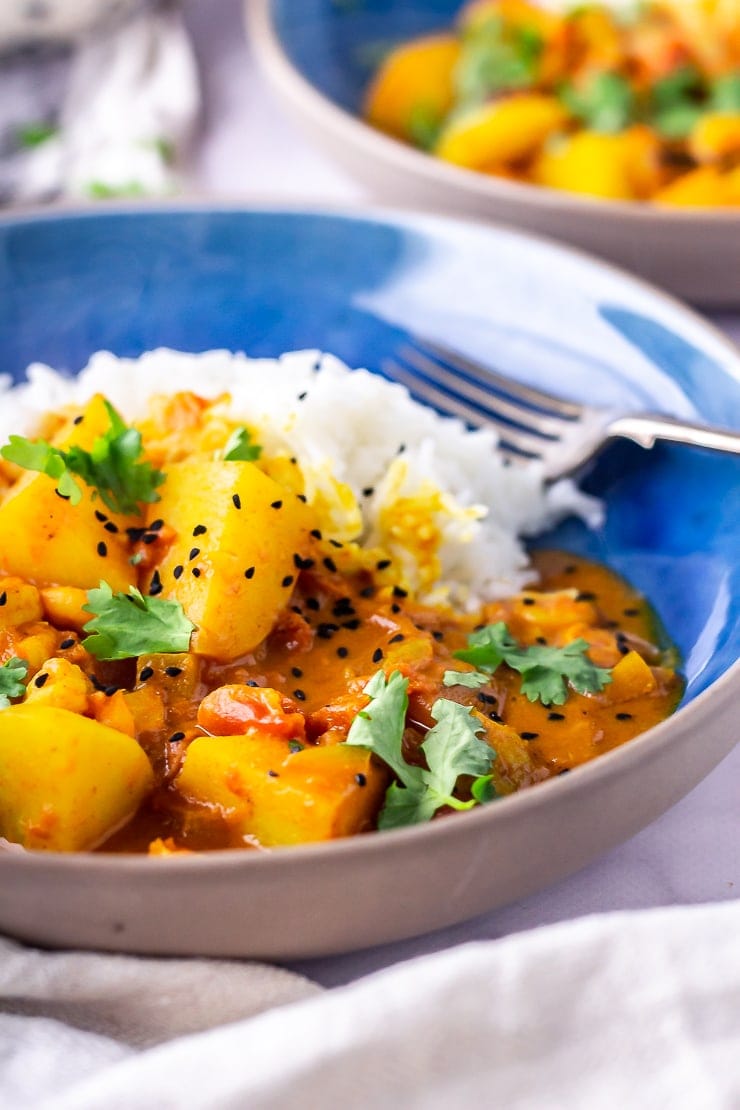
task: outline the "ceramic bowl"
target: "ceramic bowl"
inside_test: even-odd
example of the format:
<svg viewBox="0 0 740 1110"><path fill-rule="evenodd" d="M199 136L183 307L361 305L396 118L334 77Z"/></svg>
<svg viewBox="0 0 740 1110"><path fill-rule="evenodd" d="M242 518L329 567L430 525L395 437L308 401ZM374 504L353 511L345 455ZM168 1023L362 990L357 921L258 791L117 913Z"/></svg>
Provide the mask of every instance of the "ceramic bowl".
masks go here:
<svg viewBox="0 0 740 1110"><path fill-rule="evenodd" d="M313 140L381 200L460 215L484 217L561 239L625 266L678 295L705 305L740 305L740 210L670 209L639 203L611 202L509 181L453 166L372 129L359 118L365 89L383 51L414 36L450 27L462 0L359 0L348 4L331 0L246 0L248 23L255 49L273 86Z"/></svg>
<svg viewBox="0 0 740 1110"><path fill-rule="evenodd" d="M505 373L567 395L639 409L653 408L740 427L740 357L718 333L667 297L606 265L520 234L455 220L379 211L348 215L312 211L212 210L185 207L6 217L0 219L0 346L3 370L19 379L34 359L74 374L100 347L128 357L162 345L194 352L221 347L269 357L296 348L321 348L374 370L413 333L444 341L474 357L492 359ZM31 853L15 848L0 853L0 930L43 944L147 952L292 957L333 953L411 936L520 898L578 869L646 825L696 784L733 747L737 734L740 628L740 460L685 448L621 448L604 455L585 483L607 506L606 524L594 533L570 521L542 541L603 559L650 597L684 657L687 686L681 708L670 720L577 771L480 809L410 829L264 853L229 851L166 858Z"/></svg>

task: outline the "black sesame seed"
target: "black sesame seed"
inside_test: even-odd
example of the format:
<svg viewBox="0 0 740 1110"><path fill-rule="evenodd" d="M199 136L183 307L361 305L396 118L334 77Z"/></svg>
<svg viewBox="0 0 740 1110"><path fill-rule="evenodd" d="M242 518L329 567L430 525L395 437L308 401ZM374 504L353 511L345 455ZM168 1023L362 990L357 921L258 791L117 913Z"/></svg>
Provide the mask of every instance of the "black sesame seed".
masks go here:
<svg viewBox="0 0 740 1110"><path fill-rule="evenodd" d="M338 657L342 658L346 658L349 654L349 649L345 646L341 646L336 649L336 653Z"/></svg>
<svg viewBox="0 0 740 1110"><path fill-rule="evenodd" d="M494 696L483 692L479 692L477 696L482 703L489 705L497 705L497 698Z"/></svg>
<svg viewBox="0 0 740 1110"><path fill-rule="evenodd" d="M244 575L245 579L252 579L254 576L256 570L255 566L251 566L245 570Z"/></svg>
<svg viewBox="0 0 740 1110"><path fill-rule="evenodd" d="M305 494L300 493L296 495L297 500L298 500L306 505L308 500Z"/></svg>
<svg viewBox="0 0 740 1110"><path fill-rule="evenodd" d="M320 603L318 599L314 597L309 597L305 599L305 604L306 608L314 612L320 610Z"/></svg>
<svg viewBox="0 0 740 1110"><path fill-rule="evenodd" d="M73 637L64 639L59 646L60 650L67 650L73 647L76 641Z"/></svg>
<svg viewBox="0 0 740 1110"><path fill-rule="evenodd" d="M529 741L537 739L539 736L538 732L529 731L525 731L520 733L521 738L524 740Z"/></svg>
<svg viewBox="0 0 740 1110"><path fill-rule="evenodd" d="M181 731L177 731L171 735L168 739L168 743L178 743L185 739L185 733Z"/></svg>
<svg viewBox="0 0 740 1110"><path fill-rule="evenodd" d="M0 607L5 606L7 602L7 592L3 590L0 594Z"/></svg>
<svg viewBox="0 0 740 1110"><path fill-rule="evenodd" d="M305 558L301 557L299 553L295 553L292 559L297 570L310 570L315 564L315 560L309 557Z"/></svg>
<svg viewBox="0 0 740 1110"><path fill-rule="evenodd" d="M403 633L397 633L389 639L389 644L394 644L403 641L405 638Z"/></svg>
<svg viewBox="0 0 740 1110"><path fill-rule="evenodd" d="M232 501L236 509L239 510L241 509L241 500L238 494L236 493L232 495Z"/></svg>
<svg viewBox="0 0 740 1110"><path fill-rule="evenodd" d="M97 676L93 674L90 675L90 680L93 686L96 690L100 692L104 692L106 688L105 684L101 683Z"/></svg>
<svg viewBox="0 0 740 1110"><path fill-rule="evenodd" d="M391 606L391 612L394 614L399 614L401 611L401 606L394 602Z"/></svg>
<svg viewBox="0 0 740 1110"><path fill-rule="evenodd" d="M537 636L535 639L536 643L540 645L546 645L547 641L545 637L541 636Z"/></svg>
<svg viewBox="0 0 740 1110"><path fill-rule="evenodd" d="M139 681L144 682L153 676L155 670L150 666L145 666L141 671L139 675Z"/></svg>
<svg viewBox="0 0 740 1110"><path fill-rule="evenodd" d="M34 680L34 686L38 688L42 688L47 681L49 676L48 673L44 672L36 677Z"/></svg>
<svg viewBox="0 0 740 1110"><path fill-rule="evenodd" d="M106 543L104 541L100 541L97 545L97 552L100 557L106 557L108 551Z"/></svg>
<svg viewBox="0 0 740 1110"><path fill-rule="evenodd" d="M344 546L342 542L332 538L329 540L329 544L336 549L340 549Z"/></svg>
<svg viewBox="0 0 740 1110"><path fill-rule="evenodd" d="M359 591L360 596L366 599L370 599L374 596L376 591L374 586L370 585L370 586L365 587Z"/></svg>
<svg viewBox="0 0 740 1110"><path fill-rule="evenodd" d="M270 777L276 778L274 777L279 777L279 773L271 769L266 773Z"/></svg>
<svg viewBox="0 0 740 1110"><path fill-rule="evenodd" d="M320 541L322 540L322 532L318 529L312 529L309 534L314 538Z"/></svg>
<svg viewBox="0 0 740 1110"><path fill-rule="evenodd" d="M355 631L360 627L361 623L360 619L355 617L348 620L342 622L342 627L343 627L351 631Z"/></svg>
<svg viewBox="0 0 740 1110"><path fill-rule="evenodd" d="M157 532L161 530L164 525L164 519L159 518L154 521L148 526L147 530L153 532Z"/></svg>
<svg viewBox="0 0 740 1110"><path fill-rule="evenodd" d="M297 678L301 678L303 676L303 672L300 667L294 666L291 670L292 675Z"/></svg>
<svg viewBox="0 0 740 1110"><path fill-rule="evenodd" d="M488 715L491 720L497 723L503 723L503 718L495 711L491 711Z"/></svg>
<svg viewBox="0 0 740 1110"><path fill-rule="evenodd" d="M383 658L383 652L381 648L377 648L373 653L372 658L373 663L379 663Z"/></svg>
<svg viewBox="0 0 740 1110"><path fill-rule="evenodd" d="M192 533L193 537L196 537L204 534L208 531L205 525L199 524L194 528Z"/></svg>
<svg viewBox="0 0 740 1110"><path fill-rule="evenodd" d="M294 575L286 575L282 580L281 584L283 588L287 588L293 584L294 580Z"/></svg>
<svg viewBox="0 0 740 1110"><path fill-rule="evenodd" d="M184 569L183 565L178 564L174 567L173 572L173 577L177 580L183 575Z"/></svg>
<svg viewBox="0 0 740 1110"><path fill-rule="evenodd" d="M157 541L158 537L157 533L148 531L141 537L141 541L146 545L150 545Z"/></svg>
<svg viewBox="0 0 740 1110"><path fill-rule="evenodd" d="M371 486L363 488L362 493L364 497L371 497L374 493L374 487Z"/></svg>
<svg viewBox="0 0 740 1110"><path fill-rule="evenodd" d="M402 454L404 453L406 449L406 445L405 443L401 443L398 448L397 450L397 454Z"/></svg>
<svg viewBox="0 0 740 1110"><path fill-rule="evenodd" d="M318 637L322 639L331 639L335 632L339 631L339 626L330 622L322 622L318 624L316 631Z"/></svg>
<svg viewBox="0 0 740 1110"><path fill-rule="evenodd" d="M354 779L358 786L363 787L367 784L367 779L364 773L359 772L355 774Z"/></svg>
<svg viewBox="0 0 740 1110"><path fill-rule="evenodd" d="M625 643L621 643L617 645L621 654L624 655L629 654L630 650L629 646Z"/></svg>
<svg viewBox="0 0 740 1110"><path fill-rule="evenodd" d="M306 694L302 689L298 688L293 691L293 695L297 700L302 701L306 701Z"/></svg>
<svg viewBox="0 0 740 1110"><path fill-rule="evenodd" d="M399 598L406 598L408 595L408 591L399 586L394 585L392 592L394 597Z"/></svg>
<svg viewBox="0 0 740 1110"><path fill-rule="evenodd" d="M119 531L118 527L113 521L109 521L104 524L104 529L108 532L112 534L117 534Z"/></svg>
<svg viewBox="0 0 740 1110"><path fill-rule="evenodd" d="M277 500L273 502L272 502L270 507L277 510L281 508L283 504L282 500Z"/></svg>
<svg viewBox="0 0 740 1110"><path fill-rule="evenodd" d="M191 569L191 573L193 577L198 578L201 576L201 571L199 568L195 567Z"/></svg>
<svg viewBox="0 0 740 1110"><path fill-rule="evenodd" d="M440 630L432 630L432 636L437 642L441 642L444 638L444 633Z"/></svg>
<svg viewBox="0 0 740 1110"><path fill-rule="evenodd" d="M620 712L615 715L617 720L622 721L631 720L633 715L627 712Z"/></svg>
<svg viewBox="0 0 740 1110"><path fill-rule="evenodd" d="M173 665L171 666L167 666L164 670L165 675L172 678L177 677L183 672L183 668L178 666Z"/></svg>
<svg viewBox="0 0 740 1110"><path fill-rule="evenodd" d="M376 564L376 570L380 571L384 570L391 566L391 559L381 559Z"/></svg>
<svg viewBox="0 0 740 1110"><path fill-rule="evenodd" d="M84 419L84 415L78 415L73 419L73 423L74 425L78 425L82 423Z"/></svg>
<svg viewBox="0 0 740 1110"><path fill-rule="evenodd" d="M103 692L107 698L109 698L116 694L120 688L116 685L110 685L105 687Z"/></svg>
<svg viewBox="0 0 740 1110"><path fill-rule="evenodd" d="M96 518L99 522L104 523L109 519L104 513L99 510L95 510L94 514Z"/></svg>
<svg viewBox="0 0 740 1110"><path fill-rule="evenodd" d="M257 681L253 679L249 679L248 681L247 679L246 685L253 688L258 687L260 685Z"/></svg>
<svg viewBox="0 0 740 1110"><path fill-rule="evenodd" d="M305 399L307 395L307 391L303 391L297 396L297 400L299 401L303 401Z"/></svg>
<svg viewBox="0 0 740 1110"><path fill-rule="evenodd" d="M297 461L297 457L293 456L289 458L289 462L293 465L297 465L298 459Z"/></svg>
<svg viewBox="0 0 740 1110"><path fill-rule="evenodd" d="M188 558L190 562L199 556L200 552L200 548L194 547L190 550Z"/></svg>
<svg viewBox="0 0 740 1110"><path fill-rule="evenodd" d="M323 564L327 570L334 574L337 570L336 564L332 558L327 556L323 560Z"/></svg>
<svg viewBox="0 0 740 1110"><path fill-rule="evenodd" d="M128 527L125 531L131 543L139 542L146 531L146 529L137 527Z"/></svg>
<svg viewBox="0 0 740 1110"><path fill-rule="evenodd" d="M152 576L149 588L149 596L156 596L162 592L163 587L160 576L159 571L155 570Z"/></svg>
<svg viewBox="0 0 740 1110"><path fill-rule="evenodd" d="M536 604L535 599L530 597L522 597L522 604L526 606L532 606Z"/></svg>
<svg viewBox="0 0 740 1110"><path fill-rule="evenodd" d="M596 594L590 591L580 591L576 596L576 601L592 601L596 600Z"/></svg>
<svg viewBox="0 0 740 1110"><path fill-rule="evenodd" d="M555 721L560 721L565 719L565 715L557 711L553 711L548 714L548 719Z"/></svg>

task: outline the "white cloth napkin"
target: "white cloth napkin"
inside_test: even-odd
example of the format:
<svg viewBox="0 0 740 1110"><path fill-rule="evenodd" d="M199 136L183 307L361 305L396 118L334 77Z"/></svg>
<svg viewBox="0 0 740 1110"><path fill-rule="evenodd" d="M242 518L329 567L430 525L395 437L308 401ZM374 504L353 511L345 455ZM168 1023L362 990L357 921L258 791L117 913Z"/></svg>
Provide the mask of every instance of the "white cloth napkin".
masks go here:
<svg viewBox="0 0 740 1110"><path fill-rule="evenodd" d="M59 197L90 199L109 196L166 195L178 186L178 167L194 131L200 107L199 80L192 48L178 10L169 6L144 10L132 18L91 35L70 51L56 46L5 57L0 65L0 204L41 202Z"/></svg>
<svg viewBox="0 0 740 1110"><path fill-rule="evenodd" d="M294 974L254 963L150 960L114 956L42 953L6 943L0 957L0 995L9 1000L0 1023L0 1105L51 1110L247 1107L251 1110L289 1110L308 1107L411 1108L507 1107L516 1110L663 1110L725 1110L740 1105L740 902L589 917L492 942L470 944L401 964L325 994Z"/></svg>

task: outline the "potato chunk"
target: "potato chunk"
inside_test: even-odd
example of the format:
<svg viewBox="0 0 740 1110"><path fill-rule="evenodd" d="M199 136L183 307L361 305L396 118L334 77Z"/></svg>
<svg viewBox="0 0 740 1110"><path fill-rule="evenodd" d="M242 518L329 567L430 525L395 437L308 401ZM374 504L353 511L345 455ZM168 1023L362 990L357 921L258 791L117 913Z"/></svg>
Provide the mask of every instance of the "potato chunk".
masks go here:
<svg viewBox="0 0 740 1110"><path fill-rule="evenodd" d="M263 846L285 845L326 840L352 835L372 827L383 799L388 780L387 772L362 748L341 744L325 747L310 747L293 754L284 740L253 730L245 735L220 737L208 736L195 739L188 748L183 768L175 783L178 790L189 800L217 807L240 835L256 837Z"/></svg>
<svg viewBox="0 0 740 1110"><path fill-rule="evenodd" d="M41 585L75 586L86 590L95 587L104 578L116 592L136 583L136 570L130 563L124 528L136 519L111 513L81 480L82 499L75 507L56 493L56 481L43 474L25 471L0 502L0 568L11 574ZM90 401L78 422L69 421L54 440L55 445L64 449L74 444L89 450L96 439L108 429L109 421L102 396L98 395ZM96 515L96 511L107 518L119 530L113 534Z"/></svg>
<svg viewBox="0 0 740 1110"><path fill-rule="evenodd" d="M94 848L134 814L153 784L153 774L148 759L136 741L122 733L64 709L23 703L0 711L0 835L27 848L74 852Z"/></svg>
<svg viewBox="0 0 740 1110"><path fill-rule="evenodd" d="M162 517L178 536L156 569L163 587L163 596L178 600L196 627L190 650L226 662L254 649L270 631L281 608L286 604L297 572L294 557L305 550L312 516L303 503L250 463L198 460L169 465L161 501L151 508L150 518Z"/></svg>

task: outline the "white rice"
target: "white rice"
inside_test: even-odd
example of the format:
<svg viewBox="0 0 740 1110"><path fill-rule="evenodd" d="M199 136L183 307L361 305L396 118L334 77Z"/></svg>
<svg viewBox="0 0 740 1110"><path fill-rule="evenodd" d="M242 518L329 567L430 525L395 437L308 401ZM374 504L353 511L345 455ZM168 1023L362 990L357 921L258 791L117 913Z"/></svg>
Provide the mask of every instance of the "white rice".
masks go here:
<svg viewBox="0 0 740 1110"><path fill-rule="evenodd" d="M210 399L229 392L232 417L257 429L265 454L287 453L299 459L309 500L332 487L331 476L350 486L360 510L334 519L336 537L375 547L389 539L381 523L397 499L438 491L434 523L442 538L437 551L442 571L435 583L423 580L415 547L394 545L392 553L424 600L449 603L467 609L516 591L534 578L520 537L541 532L566 515L577 514L593 526L601 520L601 505L566 480L546 488L539 465L506 466L496 451L497 437L492 430L470 432L461 422L443 417L412 400L404 388L363 370L351 371L335 357L313 351L290 352L278 360L252 359L225 351L191 354L159 349L135 359L122 359L101 351L76 378L64 377L42 363L30 366L27 383L11 388L9 381L0 381L0 443L13 433L32 435L42 413L84 401L96 393L104 393L129 422L144 416L149 396L186 389Z"/></svg>

